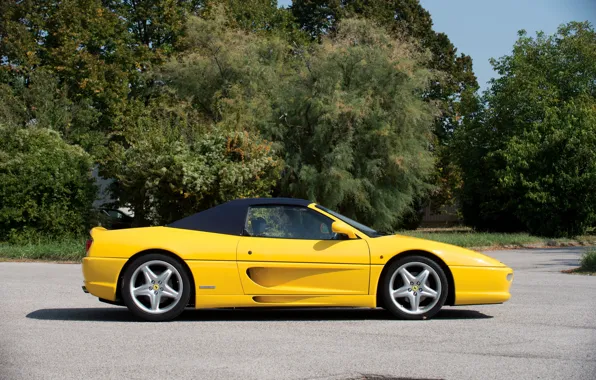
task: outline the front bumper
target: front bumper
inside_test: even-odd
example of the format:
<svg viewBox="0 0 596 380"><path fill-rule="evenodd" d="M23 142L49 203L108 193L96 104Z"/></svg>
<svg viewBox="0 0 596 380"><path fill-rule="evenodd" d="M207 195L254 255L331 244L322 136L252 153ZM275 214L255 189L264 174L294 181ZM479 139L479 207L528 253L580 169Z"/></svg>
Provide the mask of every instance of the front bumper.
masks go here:
<svg viewBox="0 0 596 380"><path fill-rule="evenodd" d="M103 299L111 301L115 301L116 299L118 280L122 269L127 260L118 258L84 257L82 264L82 269L84 280L83 291Z"/></svg>
<svg viewBox="0 0 596 380"><path fill-rule="evenodd" d="M502 303L510 299L510 294L509 290L513 280L513 270L507 266L499 267L482 267L454 266L450 268L454 279L455 291L455 305L495 304Z"/></svg>

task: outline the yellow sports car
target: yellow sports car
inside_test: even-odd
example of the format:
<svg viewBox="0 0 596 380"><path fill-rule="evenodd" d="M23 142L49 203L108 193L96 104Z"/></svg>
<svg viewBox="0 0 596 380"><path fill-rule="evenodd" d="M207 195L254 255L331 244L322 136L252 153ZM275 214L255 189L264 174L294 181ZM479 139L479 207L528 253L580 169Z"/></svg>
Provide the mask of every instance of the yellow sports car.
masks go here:
<svg viewBox="0 0 596 380"><path fill-rule="evenodd" d="M151 321L162 321L176 318L188 305L197 308L246 307L383 307L400 319L424 319L432 317L445 305L501 304L510 298L509 289L513 279L513 270L496 260L474 251L440 243L398 235L382 235L372 229L317 204L305 200L281 198L236 199L164 226L111 230L100 227L93 228L86 248L87 254L83 260L84 290L104 302L127 306L136 317Z"/></svg>

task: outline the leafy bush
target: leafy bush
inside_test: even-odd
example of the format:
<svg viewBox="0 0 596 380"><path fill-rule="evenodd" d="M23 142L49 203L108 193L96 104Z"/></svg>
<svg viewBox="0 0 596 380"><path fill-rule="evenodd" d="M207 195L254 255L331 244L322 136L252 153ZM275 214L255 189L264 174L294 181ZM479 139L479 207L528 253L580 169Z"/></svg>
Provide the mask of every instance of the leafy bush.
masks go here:
<svg viewBox="0 0 596 380"><path fill-rule="evenodd" d="M492 62L501 77L492 81L492 86L485 96L487 108L481 118L462 130L458 137L460 146L456 149L464 180L462 199L464 217L467 224L481 230L512 231L524 230L536 235L552 237L582 235L596 220L596 100L594 96L596 92L596 33L588 23L571 23L560 28L557 35L548 37L540 33L534 40L522 32L512 54Z"/></svg>
<svg viewBox="0 0 596 380"><path fill-rule="evenodd" d="M235 198L269 196L279 175L280 163L271 149L271 144L261 139L258 134L228 129L221 123L215 126L205 125L193 119L192 112L179 107L170 112L163 111L165 105L142 107L130 117L121 134L122 142L112 144L111 152L105 163L103 176L116 179L112 186L113 194L120 204L131 207L134 212L136 225L165 224L185 216Z"/></svg>
<svg viewBox="0 0 596 380"><path fill-rule="evenodd" d="M42 128L19 128L0 125L0 185L0 240L9 240L19 243L25 242L39 234L46 236L63 236L81 233L85 230L89 211L95 198L96 190L91 177L92 159L79 147L66 144L57 132Z"/></svg>
<svg viewBox="0 0 596 380"><path fill-rule="evenodd" d="M580 269L581 271L592 272L596 272L596 249L591 249L587 250L582 256L581 260L580 261Z"/></svg>

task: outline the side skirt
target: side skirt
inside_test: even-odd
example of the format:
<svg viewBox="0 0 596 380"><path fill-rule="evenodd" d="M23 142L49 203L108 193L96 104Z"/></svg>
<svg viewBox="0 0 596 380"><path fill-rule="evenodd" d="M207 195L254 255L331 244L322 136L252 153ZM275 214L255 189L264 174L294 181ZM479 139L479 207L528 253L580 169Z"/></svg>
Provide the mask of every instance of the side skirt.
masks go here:
<svg viewBox="0 0 596 380"><path fill-rule="evenodd" d="M196 309L211 308L236 307L359 307L376 308L376 295L331 295L327 296L321 295L200 295L196 297Z"/></svg>

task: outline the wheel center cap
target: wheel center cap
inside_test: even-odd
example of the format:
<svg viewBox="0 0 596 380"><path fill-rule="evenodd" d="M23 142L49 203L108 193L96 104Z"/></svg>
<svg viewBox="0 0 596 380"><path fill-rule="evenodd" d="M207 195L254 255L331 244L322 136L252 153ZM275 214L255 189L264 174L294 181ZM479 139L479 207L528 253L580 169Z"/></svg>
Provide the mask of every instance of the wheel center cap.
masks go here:
<svg viewBox="0 0 596 380"><path fill-rule="evenodd" d="M414 285L413 287L412 285L412 291L416 291L414 292L418 291L419 287L418 285Z"/></svg>
<svg viewBox="0 0 596 380"><path fill-rule="evenodd" d="M154 290L158 290L159 289L159 285L158 284L154 284L153 287Z"/></svg>

